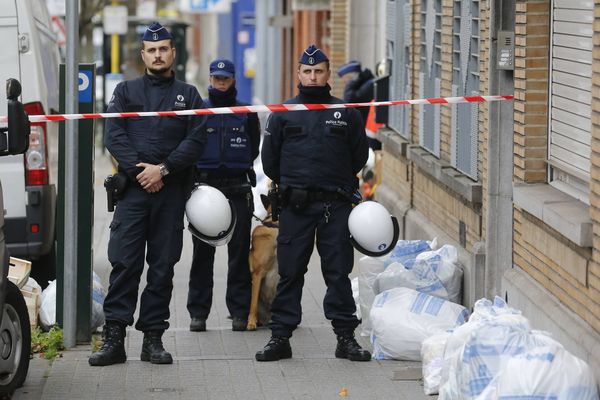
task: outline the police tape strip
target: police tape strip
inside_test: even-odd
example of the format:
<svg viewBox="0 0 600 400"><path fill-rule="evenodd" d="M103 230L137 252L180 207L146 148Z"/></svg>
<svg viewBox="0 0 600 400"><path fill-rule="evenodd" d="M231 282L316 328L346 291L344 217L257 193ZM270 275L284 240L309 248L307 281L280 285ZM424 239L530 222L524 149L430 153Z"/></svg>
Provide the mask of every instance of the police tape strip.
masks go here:
<svg viewBox="0 0 600 400"><path fill-rule="evenodd" d="M381 106L439 104L449 104L472 103L512 100L513 95L497 95L493 96L467 96L387 101L337 104L281 104L241 106L172 111L140 112L102 113L74 114L30 115L29 122L60 121L86 119L96 119L142 117L158 117L227 114L237 114L267 112L278 112L297 111L339 109L362 107ZM6 116L0 116L0 122L7 122Z"/></svg>

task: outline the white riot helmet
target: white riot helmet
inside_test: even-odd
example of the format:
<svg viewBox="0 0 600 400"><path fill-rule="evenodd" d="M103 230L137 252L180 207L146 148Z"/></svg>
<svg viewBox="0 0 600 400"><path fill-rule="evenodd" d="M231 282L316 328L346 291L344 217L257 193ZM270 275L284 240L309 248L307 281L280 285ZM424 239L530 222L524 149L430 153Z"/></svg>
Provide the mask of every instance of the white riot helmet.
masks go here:
<svg viewBox="0 0 600 400"><path fill-rule="evenodd" d="M230 202L221 191L213 187L203 184L194 188L190 197L186 203L186 215L189 222L188 228L194 236L212 246L218 246L227 244L232 237L236 222L236 217L235 210Z"/></svg>
<svg viewBox="0 0 600 400"><path fill-rule="evenodd" d="M396 245L399 235L399 226L396 218L390 214L384 206L374 201L364 201L353 208L349 216L348 223L352 244L357 250L366 255L376 257L385 255L392 251Z"/></svg>

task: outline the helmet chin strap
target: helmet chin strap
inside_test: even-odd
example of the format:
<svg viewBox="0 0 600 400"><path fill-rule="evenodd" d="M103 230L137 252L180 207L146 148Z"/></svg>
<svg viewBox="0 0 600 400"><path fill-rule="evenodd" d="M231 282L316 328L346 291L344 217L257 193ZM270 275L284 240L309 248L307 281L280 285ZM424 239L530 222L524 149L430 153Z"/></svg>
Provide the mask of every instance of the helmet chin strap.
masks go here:
<svg viewBox="0 0 600 400"><path fill-rule="evenodd" d="M350 240L354 248L356 248L359 252L368 256L375 257L380 257L386 255L392 251L395 247L399 237L399 225L395 216L391 216L393 227L393 237L392 241L388 247L384 250L379 252L371 251L366 249L357 242L355 240L351 235Z"/></svg>

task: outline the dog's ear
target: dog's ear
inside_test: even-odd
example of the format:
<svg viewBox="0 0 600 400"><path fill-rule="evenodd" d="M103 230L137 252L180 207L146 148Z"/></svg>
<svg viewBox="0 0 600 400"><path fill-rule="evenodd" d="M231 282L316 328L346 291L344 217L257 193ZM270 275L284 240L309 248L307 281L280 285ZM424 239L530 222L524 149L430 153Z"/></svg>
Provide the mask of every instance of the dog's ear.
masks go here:
<svg viewBox="0 0 600 400"><path fill-rule="evenodd" d="M261 201L265 210L269 211L270 209L271 204L269 199L267 195L262 194L260 195Z"/></svg>

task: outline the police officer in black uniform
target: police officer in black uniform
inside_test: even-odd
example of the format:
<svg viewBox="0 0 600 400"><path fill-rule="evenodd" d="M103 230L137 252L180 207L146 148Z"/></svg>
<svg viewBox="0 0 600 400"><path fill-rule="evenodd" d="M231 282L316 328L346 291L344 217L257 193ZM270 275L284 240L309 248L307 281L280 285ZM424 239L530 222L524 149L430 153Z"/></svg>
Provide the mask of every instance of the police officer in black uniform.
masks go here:
<svg viewBox="0 0 600 400"><path fill-rule="evenodd" d="M369 68L363 69L360 62L356 60L350 60L338 69L338 76L342 78L345 83L343 101L350 103L358 103L369 102L374 99L374 89L375 77ZM357 108L360 113L366 128L369 111L370 106ZM374 150L381 150L381 144L378 140L368 137L369 146Z"/></svg>
<svg viewBox="0 0 600 400"><path fill-rule="evenodd" d="M253 199L251 187L255 185L255 176L252 168L254 160L259 155L260 133L260 124L256 113L242 114L212 115L207 118L207 141L206 146L196 166L196 181L218 188L232 202L237 218L236 226L228 246L228 269L226 303L232 319L232 330L237 331L245 331L251 298L251 278L248 261L250 244L251 222L253 210ZM207 318L211 308L213 292L213 271L215 248L192 235L194 251L190 275L187 307L191 317L190 331L205 331ZM248 105L236 99L235 74L234 63L225 59L216 59L210 65L210 78L209 97L204 102L204 108Z"/></svg>
<svg viewBox="0 0 600 400"><path fill-rule="evenodd" d="M205 140L205 118L197 116L107 119L104 144L119 164L119 171L128 177L128 186L117 206L110 228L108 256L112 266L104 309L106 319L103 347L89 358L89 365L100 366L126 362L126 355L124 345L125 327L132 324L137 300L139 283L144 267L144 257L149 266L146 286L141 296L139 318L135 327L144 333L141 360L157 364L171 364L172 356L163 348L162 335L169 326L169 305L173 286L172 282L174 267L181 255L183 235L185 202L190 190L188 183L192 166L203 149ZM107 112L130 112L195 109L202 107L202 100L196 88L176 79L171 68L175 58L175 51L170 33L158 23L153 23L146 31L142 39L141 57L146 67L144 76L117 84Z"/></svg>
<svg viewBox="0 0 600 400"><path fill-rule="evenodd" d="M338 341L335 357L359 361L370 360L371 354L359 346L354 337L354 331L359 322L354 314L356 309L348 276L353 269L353 252L348 227L348 218L352 208L353 195L357 188L357 174L366 163L368 155L368 146L361 117L355 109L330 109L326 110L273 113L268 120L261 153L264 171L279 187L283 203L277 241L277 254L280 279L271 309L271 323L272 337L264 349L256 353L257 361L274 361L292 356L289 339L301 320L301 295L308 263L315 243L321 259L321 267L327 288L324 300L324 314L331 322ZM331 96L328 81L331 74L328 57L312 44L301 56L298 69L299 95L285 103L344 103L339 99Z"/></svg>

